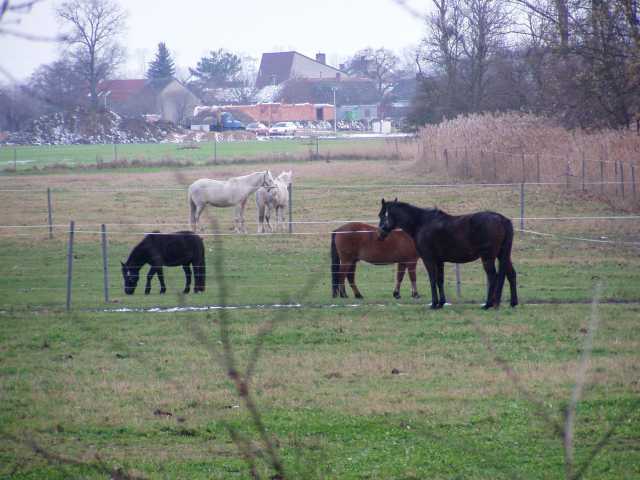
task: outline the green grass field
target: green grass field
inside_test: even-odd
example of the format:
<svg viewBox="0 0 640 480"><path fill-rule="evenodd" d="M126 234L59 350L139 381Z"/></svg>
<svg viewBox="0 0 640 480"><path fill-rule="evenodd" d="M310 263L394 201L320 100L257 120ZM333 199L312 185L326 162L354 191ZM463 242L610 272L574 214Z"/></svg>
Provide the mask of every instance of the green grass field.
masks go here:
<svg viewBox="0 0 640 480"><path fill-rule="evenodd" d="M568 237L637 241L637 221L591 219L587 221L531 220L526 227L555 237L517 235L513 255L522 306L485 312L480 309L486 287L480 262L461 266L462 296L457 298L453 267L447 266L447 292L452 305L436 312L426 309L428 286L422 266L417 280L422 299L411 299L406 278L400 302L391 297L395 268L358 265L357 280L365 300L330 298L329 233L336 220L375 220L381 196L401 199L458 213L490 208L514 217L519 215L518 190L477 187L409 188L409 184L450 181L425 174L410 162L384 161L284 163L294 174L294 235L203 236L207 247L207 293L179 296L184 280L181 269L166 269L168 294L160 296L155 282L152 295L123 295L118 263L154 224L162 231L176 230L186 219L185 185L202 176L226 176L261 167L242 165L221 165L189 170L143 172L122 171L2 177L2 193L2 225L46 225L46 187L53 188L55 236L49 241L46 228L3 228L0 233L0 418L0 477L5 478L115 478L123 473L144 478L253 478L244 452L251 451L259 478L273 477L251 412L226 373L223 354L227 330L240 373L253 364L249 388L287 478L394 479L451 478L478 479L580 478L629 479L640 477L639 359L640 261L634 248L582 242ZM545 218L625 215L589 196L533 188L527 191L527 217ZM568 472L560 433L593 318L597 319L585 387L576 411L573 470ZM66 313L66 225L72 218L77 224L71 312ZM109 234L110 303L105 303L98 226L106 222ZM147 307L232 305L237 309L188 312L135 310ZM229 230L231 211L209 209L225 234ZM250 200L246 214L250 232L255 232L255 207ZM601 303L592 311L595 286L602 285ZM299 306L275 309L282 302Z"/></svg>
<svg viewBox="0 0 640 480"><path fill-rule="evenodd" d="M325 156L348 155L363 157L378 153L393 140L370 138L352 138L320 139L301 137L293 139L281 139L277 138L253 140L188 143L122 144L27 146L0 146L0 169L3 173L47 168L62 167L70 168L103 166L111 163L126 162L135 166L140 164L149 165L172 162L193 165L202 165L206 163L219 162L301 159L307 159L315 155Z"/></svg>

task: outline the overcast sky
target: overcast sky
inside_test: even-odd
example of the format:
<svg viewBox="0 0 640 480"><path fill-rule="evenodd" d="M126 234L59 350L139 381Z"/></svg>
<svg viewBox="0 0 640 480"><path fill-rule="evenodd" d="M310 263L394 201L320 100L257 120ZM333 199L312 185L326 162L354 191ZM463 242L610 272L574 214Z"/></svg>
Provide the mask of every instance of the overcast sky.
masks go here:
<svg viewBox="0 0 640 480"><path fill-rule="evenodd" d="M119 0L128 14L127 29L122 38L129 60L122 70L122 76L140 77L147 62L153 59L158 43L164 41L173 55L177 66L194 67L199 59L209 51L223 48L237 54L248 55L259 59L263 52L294 50L313 58L317 52L326 53L328 63L335 66L359 50L367 47L391 49L402 56L403 52L419 43L424 31L424 21L412 15L393 0L190 0L179 2L151 0ZM0 38L0 67L18 80L28 77L38 65L56 60L61 51L61 46L50 42L37 42L4 36ZM12 16L21 19L20 25L6 25L23 33L44 36L55 36L62 29L53 11L60 0L42 0L28 15ZM430 0L406 0L406 4L417 11L426 12ZM7 75L0 72L0 83L7 81Z"/></svg>

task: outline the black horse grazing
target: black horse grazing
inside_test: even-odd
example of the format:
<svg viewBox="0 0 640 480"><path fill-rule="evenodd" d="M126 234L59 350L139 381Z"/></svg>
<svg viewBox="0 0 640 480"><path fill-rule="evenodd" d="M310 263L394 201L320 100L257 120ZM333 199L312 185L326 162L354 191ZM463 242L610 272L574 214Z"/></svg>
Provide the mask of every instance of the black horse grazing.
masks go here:
<svg viewBox="0 0 640 480"><path fill-rule="evenodd" d="M147 275L145 294L149 294L151 290L151 278L157 273L161 286L160 293L164 294L166 290L162 266L182 266L185 274L186 284L183 293L189 293L191 284L192 265L195 286L194 292L205 292L205 256L203 240L191 231L182 231L166 234L155 231L146 235L142 241L133 249L125 263L121 262L125 293L130 295L134 293L139 279L139 274L141 267L148 263L151 267Z"/></svg>
<svg viewBox="0 0 640 480"><path fill-rule="evenodd" d="M487 300L483 308L499 307L506 275L509 282L511 294L511 306L515 307L518 303L516 280L516 273L511 261L511 254L513 238L513 226L509 219L498 213L487 211L457 216L450 215L438 209L424 209L399 201L387 202L382 198L382 205L379 215L379 238L383 239L396 228L401 228L413 238L418 252L428 272L432 295L431 308L441 308L446 302L444 290L444 262L465 263L481 258L488 280ZM495 262L496 257L499 262L499 269L496 273Z"/></svg>

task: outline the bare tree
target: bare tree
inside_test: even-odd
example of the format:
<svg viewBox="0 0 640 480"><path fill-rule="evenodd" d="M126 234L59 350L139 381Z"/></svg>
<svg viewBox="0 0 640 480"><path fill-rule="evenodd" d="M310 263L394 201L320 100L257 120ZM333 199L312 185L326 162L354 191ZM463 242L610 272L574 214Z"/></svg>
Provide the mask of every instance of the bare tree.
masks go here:
<svg viewBox="0 0 640 480"><path fill-rule="evenodd" d="M461 38L462 47L467 61L467 79L469 98L468 105L471 111L477 112L481 110L485 92L487 73L493 55L504 45L505 37L511 25L511 18L503 0L461 0L461 15L463 19Z"/></svg>
<svg viewBox="0 0 640 480"><path fill-rule="evenodd" d="M67 40L70 47L70 55L76 62L82 74L88 85L91 105L95 111L98 107L98 94L97 87L99 83L113 73L124 57L123 49L118 42L118 37L122 34L125 27L126 14L114 0L70 0L61 4L57 10L57 15L70 29Z"/></svg>
<svg viewBox="0 0 640 480"><path fill-rule="evenodd" d="M354 74L358 74L374 81L376 85L380 97L384 96L393 86L396 76L396 71L400 62L399 57L389 50L384 48L379 48L375 50L371 48L367 48L358 52L347 62L346 67L347 72Z"/></svg>
<svg viewBox="0 0 640 480"><path fill-rule="evenodd" d="M456 105L456 98L460 89L458 88L459 78L459 66L462 54L462 17L458 0L432 0L435 11L427 19L427 34L423 42L425 61L436 67L436 70L443 73L445 78L444 97L444 116L452 115L457 109Z"/></svg>
<svg viewBox="0 0 640 480"><path fill-rule="evenodd" d="M58 110L68 110L87 103L84 96L79 94L84 88L85 82L74 61L66 56L52 63L42 65L34 72L30 78L28 84L23 88L34 97L38 98L51 109Z"/></svg>

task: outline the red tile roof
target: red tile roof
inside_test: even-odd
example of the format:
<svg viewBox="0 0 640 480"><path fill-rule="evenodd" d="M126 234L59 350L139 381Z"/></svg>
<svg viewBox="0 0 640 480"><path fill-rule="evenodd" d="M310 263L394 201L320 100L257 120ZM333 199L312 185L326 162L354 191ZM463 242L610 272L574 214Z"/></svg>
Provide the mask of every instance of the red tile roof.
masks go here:
<svg viewBox="0 0 640 480"><path fill-rule="evenodd" d="M146 85L147 81L146 79L128 79L126 80L107 80L100 83L97 88L99 93L105 93L110 91L109 97L110 101L125 102L132 96L140 93Z"/></svg>

